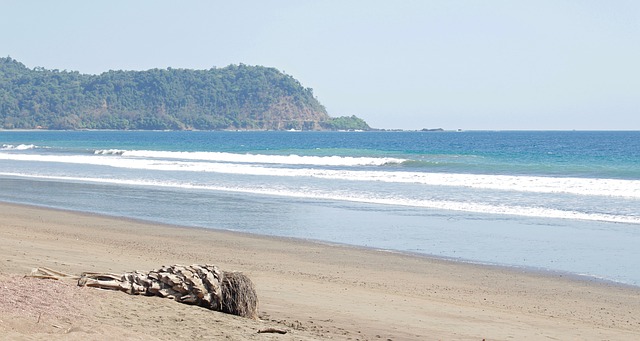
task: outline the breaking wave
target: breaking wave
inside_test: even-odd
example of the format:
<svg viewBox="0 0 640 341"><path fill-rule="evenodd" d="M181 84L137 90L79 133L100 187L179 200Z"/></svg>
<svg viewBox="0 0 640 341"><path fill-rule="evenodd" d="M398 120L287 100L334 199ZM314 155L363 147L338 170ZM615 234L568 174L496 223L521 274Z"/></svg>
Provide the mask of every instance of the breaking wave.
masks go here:
<svg viewBox="0 0 640 341"><path fill-rule="evenodd" d="M346 157L342 156L316 156L284 155L248 154L243 154L219 152L185 152L163 151L135 150L127 150L110 149L106 150L96 150L93 154L100 155L115 155L130 158L145 158L179 160L192 160L216 162L243 163L278 164L295 165L337 166L378 166L388 164L399 164L407 160L395 158Z"/></svg>
<svg viewBox="0 0 640 341"><path fill-rule="evenodd" d="M36 147L35 145L31 144L23 144L17 145L3 144L0 148L0 150L24 150L35 149Z"/></svg>
<svg viewBox="0 0 640 341"><path fill-rule="evenodd" d="M215 185L201 185L175 181L165 181L138 179L121 179L63 176L52 176L29 174L0 173L0 175L6 176L36 178L40 179L85 182L134 186L144 186L198 190L220 191L312 199L327 200L334 200L387 205L416 207L488 214L511 215L545 218L576 219L581 220L636 224L640 224L640 216L620 215L604 213L592 213L541 207L529 207L514 205L500 205L485 203L462 202L448 200L414 199L391 196L376 196L369 193L361 193L334 191L311 190L305 189L250 187Z"/></svg>
<svg viewBox="0 0 640 341"><path fill-rule="evenodd" d="M615 197L640 199L640 180L528 176L417 172L370 169L360 170L316 168L305 167L301 168L289 167L280 163L275 166L276 162L256 164L255 155L247 156L247 163L237 162L243 159L236 154L219 153L230 157L236 162L224 162L223 157L217 158L215 162L207 161L184 161L176 159L163 159L112 157L108 155L77 155L71 156L0 153L0 159L7 159L25 161L54 162L106 166L122 168L162 171L209 172L229 174L284 177L306 177L336 180L382 182L389 183L404 183L425 185L540 193L560 193L580 195ZM325 166L328 159L320 158ZM337 158L345 166L344 158ZM121 155L114 151L110 155ZM289 161L296 158L284 157ZM259 155L259 159L267 156ZM316 157L308 160L318 160Z"/></svg>

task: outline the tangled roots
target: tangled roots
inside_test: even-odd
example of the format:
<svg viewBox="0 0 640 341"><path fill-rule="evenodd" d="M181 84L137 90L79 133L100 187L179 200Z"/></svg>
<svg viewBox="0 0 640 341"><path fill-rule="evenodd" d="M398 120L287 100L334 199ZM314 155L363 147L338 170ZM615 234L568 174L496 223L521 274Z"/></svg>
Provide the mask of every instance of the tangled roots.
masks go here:
<svg viewBox="0 0 640 341"><path fill-rule="evenodd" d="M255 319L257 318L257 309L258 301L255 289L251 280L246 276L239 272L223 272L221 284L222 306L222 312Z"/></svg>

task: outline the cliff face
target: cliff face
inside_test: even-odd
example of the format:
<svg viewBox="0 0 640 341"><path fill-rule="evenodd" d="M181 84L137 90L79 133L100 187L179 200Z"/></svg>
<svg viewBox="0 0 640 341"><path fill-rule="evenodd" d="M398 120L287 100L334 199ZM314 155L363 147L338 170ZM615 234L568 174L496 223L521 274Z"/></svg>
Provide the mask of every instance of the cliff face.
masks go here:
<svg viewBox="0 0 640 341"><path fill-rule="evenodd" d="M39 68L29 69L22 64L10 58L0 58L0 128L93 129L190 129L213 130L220 129L297 130L319 130L331 126L326 123L332 121L325 109L313 95L312 89L303 87L296 79L273 68L259 66L233 65L224 68L204 70L170 69L156 69L145 71L111 71L96 75L87 75L76 72L49 70Z"/></svg>

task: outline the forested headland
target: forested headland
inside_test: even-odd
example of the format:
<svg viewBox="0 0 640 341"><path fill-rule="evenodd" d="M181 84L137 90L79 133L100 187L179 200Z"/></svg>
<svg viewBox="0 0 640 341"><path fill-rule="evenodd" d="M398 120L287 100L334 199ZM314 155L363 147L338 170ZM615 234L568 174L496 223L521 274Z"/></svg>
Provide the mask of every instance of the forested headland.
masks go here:
<svg viewBox="0 0 640 341"><path fill-rule="evenodd" d="M322 104L314 97L312 89L303 87L296 79L273 68L260 66L236 65L205 70L177 69L155 69L144 71L110 71L97 75L82 74L76 71L47 70L41 67L30 68L10 57L0 58L0 129L58 129L219 130L371 130L366 122L356 116L330 117Z"/></svg>

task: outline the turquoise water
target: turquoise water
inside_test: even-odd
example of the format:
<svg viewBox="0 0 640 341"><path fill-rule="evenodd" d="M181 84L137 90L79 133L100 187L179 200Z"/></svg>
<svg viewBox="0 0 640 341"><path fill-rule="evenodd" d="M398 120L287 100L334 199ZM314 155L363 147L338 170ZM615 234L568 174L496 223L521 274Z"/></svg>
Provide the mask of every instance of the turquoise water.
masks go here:
<svg viewBox="0 0 640 341"><path fill-rule="evenodd" d="M235 230L267 235L286 236L446 257L460 260L567 272L640 285L640 270L635 268L640 256L636 246L640 241L640 132L241 132L1 131L0 136L0 200L145 219L183 225Z"/></svg>

